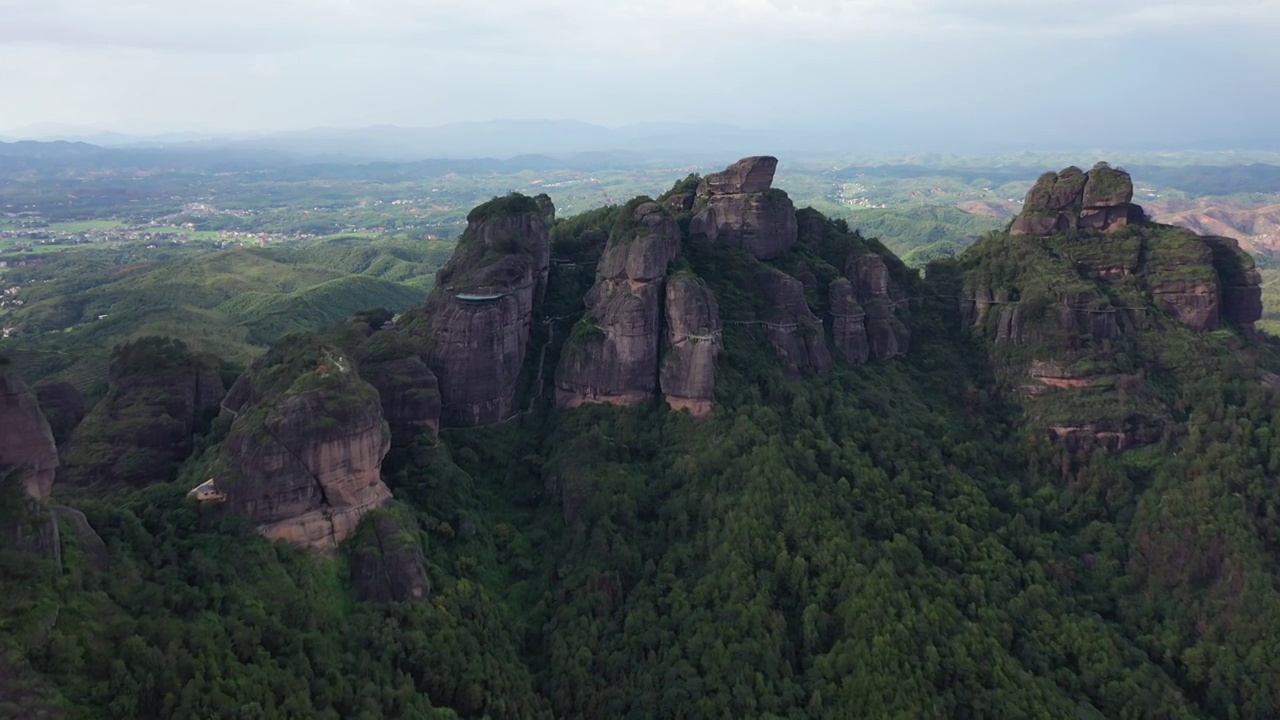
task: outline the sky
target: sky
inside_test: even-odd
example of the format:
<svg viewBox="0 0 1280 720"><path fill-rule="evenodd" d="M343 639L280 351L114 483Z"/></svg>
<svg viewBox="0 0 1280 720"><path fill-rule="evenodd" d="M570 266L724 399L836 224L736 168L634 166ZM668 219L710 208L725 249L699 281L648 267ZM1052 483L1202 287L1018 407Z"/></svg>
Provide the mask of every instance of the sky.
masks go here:
<svg viewBox="0 0 1280 720"><path fill-rule="evenodd" d="M230 133L391 124L412 127L497 119L537 118L572 119L611 126L660 121L715 122L751 127L808 128L866 138L914 139L925 150L957 138L1063 145L1133 143L1184 145L1213 141L1242 147L1279 134L1274 118L1280 116L1280 0L626 0L0 0L0 135L64 125L132 133L193 132Z"/></svg>

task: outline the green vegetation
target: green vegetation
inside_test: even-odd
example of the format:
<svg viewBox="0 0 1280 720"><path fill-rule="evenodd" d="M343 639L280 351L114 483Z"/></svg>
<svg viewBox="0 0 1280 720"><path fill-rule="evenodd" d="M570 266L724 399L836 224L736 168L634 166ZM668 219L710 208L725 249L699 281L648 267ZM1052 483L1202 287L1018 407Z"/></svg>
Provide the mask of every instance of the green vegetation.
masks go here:
<svg viewBox="0 0 1280 720"><path fill-rule="evenodd" d="M187 488L222 471L228 420L212 422L176 476L109 496L59 486L57 500L82 510L109 550L109 566L93 553L93 537L64 517L62 566L18 551L8 530L30 507L13 501L14 475L0 471L0 705L55 717L440 718L1271 718L1280 714L1280 482L1280 391L1261 381L1280 369L1280 348L1235 331L1194 332L1152 302L1155 287L1248 271L1248 258L1191 243L1181 231L1142 225L1103 238L1085 233L1035 239L989 233L955 257L935 260L922 277L877 240L808 209L799 212L803 236L791 253L765 265L814 278L822 289L861 256L877 253L910 303L911 351L905 358L790 378L759 327L725 323L713 415L701 422L653 403L553 411L547 386L520 398L529 411L502 425L424 438L386 458L382 474L396 496L392 550L420 550L432 594L420 602L358 603L350 566L370 551L367 525L333 558L268 543L241 517L185 499ZM167 296L169 317L271 318L285 306L320 324L338 304L373 328L387 320L401 271L429 261L419 254L380 261L346 239L307 248L242 249L141 266L103 264L130 315ZM287 398L319 396L316 424L339 418L350 401L373 402L362 366L422 352L419 339L346 325L282 336L256 359L248 376L257 407L241 416L260 428ZM551 336L546 363L597 329L579 315L605 235L628 211L615 204L555 223L552 255L574 264L554 272L541 315L567 320L552 336L536 323L534 346ZM715 292L724 320L752 321L771 311L753 285L762 265L740 248L686 241L673 273L695 273ZM203 346L149 338L119 348L111 377L137 379L139 365L169 368ZM44 317L81 317L98 308L97 281L66 273L61 291L34 295ZM1048 426L1090 424L1100 433L1129 433L1137 450L1051 441ZM1023 394L1032 360L1054 361L1088 385ZM961 300L981 291L996 301L972 331L962 325ZM809 305L819 315L829 310L826 292L809 292ZM45 346L18 344L15 366Z"/></svg>
<svg viewBox="0 0 1280 720"><path fill-rule="evenodd" d="M216 401L224 391L216 357L196 357L182 341L164 337L146 337L120 345L112 351L108 369L109 389L78 427L71 441L62 447L67 461L60 481L73 486L135 486L172 480L193 448L192 436L204 432L217 412Z"/></svg>
<svg viewBox="0 0 1280 720"><path fill-rule="evenodd" d="M939 257L954 257L968 244L981 235L1004 227L1008 221L1003 219L974 215L952 207L938 206L924 206L916 208L855 209L848 217L849 223L865 235L878 238L905 262L914 267L920 267Z"/></svg>
<svg viewBox="0 0 1280 720"><path fill-rule="evenodd" d="M361 308L374 305L402 311L421 304L427 295L424 291L383 279L359 275L352 275L324 282L313 287L285 295L260 292L245 293L219 306L218 310L226 313L249 329L248 341L264 345L288 332L327 326L347 318Z"/></svg>
<svg viewBox="0 0 1280 720"><path fill-rule="evenodd" d="M644 204L654 202L649 196L639 196L629 201L617 211L615 220L609 232L609 237L616 242L629 242L637 237L637 231L643 228L642 218L636 216L636 210ZM659 205L661 213L666 215L667 211Z"/></svg>
<svg viewBox="0 0 1280 720"><path fill-rule="evenodd" d="M529 212L539 212L538 203L534 198L515 192L502 197L494 197L489 201L475 207L467 216L467 222L472 223L479 222L493 218Z"/></svg>
<svg viewBox="0 0 1280 720"><path fill-rule="evenodd" d="M144 336L168 336L181 339L198 352L211 352L243 366L266 345L286 332L325 327L369 306L383 306L398 312L422 304L438 253L372 243L362 247L343 238L297 249L240 249L212 252L189 249L170 259L121 264L108 252L82 252L60 256L39 266L12 271L7 277L17 283L25 304L11 312L4 323L16 329L6 346L25 376L34 382L49 376L69 380L84 390L103 378L107 354L116 344Z"/></svg>

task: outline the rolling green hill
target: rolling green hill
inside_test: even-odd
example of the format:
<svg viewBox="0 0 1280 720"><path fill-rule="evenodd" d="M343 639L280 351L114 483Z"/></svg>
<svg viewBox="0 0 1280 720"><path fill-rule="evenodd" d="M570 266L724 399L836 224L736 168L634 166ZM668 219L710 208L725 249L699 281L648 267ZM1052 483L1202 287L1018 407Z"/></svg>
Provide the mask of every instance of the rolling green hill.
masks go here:
<svg viewBox="0 0 1280 720"><path fill-rule="evenodd" d="M910 266L921 266L938 257L953 257L984 233L1003 228L1008 220L971 214L957 208L946 206L925 205L920 207L858 209L849 214L848 223L868 237L877 237Z"/></svg>
<svg viewBox="0 0 1280 720"><path fill-rule="evenodd" d="M345 318L358 310L381 306L399 312L422 302L429 287L438 254L427 248L388 246L362 247L352 238L293 248L240 248L222 251L189 250L169 259L121 264L110 251L69 251L42 265L9 274L5 280L20 285L25 304L9 313L4 324L17 328L15 336L4 342L5 349L32 383L51 376L63 377L86 389L101 377L110 349L121 342L153 334L180 338L197 352L211 352L242 366L273 340L291 330L319 328Z"/></svg>
<svg viewBox="0 0 1280 720"><path fill-rule="evenodd" d="M377 307L398 311L420 304L428 295L424 290L377 277L350 275L323 282L315 286L285 294L256 291L242 293L219 306L218 310L234 318L237 325L248 329L248 341L255 344L265 344L291 331L319 328L344 320L359 310Z"/></svg>

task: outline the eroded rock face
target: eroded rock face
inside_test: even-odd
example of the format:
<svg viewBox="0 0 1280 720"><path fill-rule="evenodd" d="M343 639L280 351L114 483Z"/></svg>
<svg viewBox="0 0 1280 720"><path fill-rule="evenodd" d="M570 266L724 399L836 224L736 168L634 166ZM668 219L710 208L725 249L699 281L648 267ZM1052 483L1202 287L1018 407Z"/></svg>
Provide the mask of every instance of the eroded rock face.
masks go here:
<svg viewBox="0 0 1280 720"><path fill-rule="evenodd" d="M623 217L613 231L597 268L596 281L586 298L587 312L564 347L555 377L557 405L566 409L593 402L633 405L653 397L657 389L663 290L667 267L680 251L680 230L670 213L656 203L643 199L623 208Z"/></svg>
<svg viewBox="0 0 1280 720"><path fill-rule="evenodd" d="M228 509L253 517L266 537L285 540L295 546L329 550L351 534L365 514L389 501L392 495L380 478L380 463L390 447L390 434L384 424L380 402L374 389L355 377L345 376L319 383L320 387L273 402L270 407L242 408L224 444L235 478L215 478L219 489L225 493Z"/></svg>
<svg viewBox="0 0 1280 720"><path fill-rule="evenodd" d="M770 343L781 358L788 373L794 375L810 371L821 373L831 369L832 359L826 344L822 321L810 310L804 295L804 286L799 280L773 268L762 266L755 274L754 281L760 293L766 298L769 311L765 319L765 331Z"/></svg>
<svg viewBox="0 0 1280 720"><path fill-rule="evenodd" d="M392 445L398 447L408 446L419 435L437 436L439 429L441 402L437 379L420 357L415 355L397 359L365 363L360 370L361 374L377 391L380 398L384 418L390 428Z"/></svg>
<svg viewBox="0 0 1280 720"><path fill-rule="evenodd" d="M675 410L687 410L696 417L706 416L713 410L716 372L715 361L721 346L721 326L718 304L714 295L702 280L693 275L679 274L668 283L666 288L667 348L662 364L660 376L661 389L668 405Z"/></svg>
<svg viewBox="0 0 1280 720"><path fill-rule="evenodd" d="M1210 236L1202 239L1211 250L1213 264L1220 282L1222 301L1222 315L1229 322L1247 331L1252 331L1255 322L1262 317L1261 284L1261 275L1256 268L1253 258L1239 247L1238 241L1229 238Z"/></svg>
<svg viewBox="0 0 1280 720"><path fill-rule="evenodd" d="M1116 452L1120 452L1154 443L1160 438L1160 429L1158 425L1152 424L1141 418L1133 418L1120 423L1089 423L1076 426L1053 426L1048 429L1050 439L1063 445L1072 452L1084 451L1095 448Z"/></svg>
<svg viewBox="0 0 1280 720"><path fill-rule="evenodd" d="M1220 325L1220 294L1216 283L1180 281L1175 280L1162 283L1153 289L1154 297L1161 306L1173 314L1182 323L1196 330L1204 331L1217 329Z"/></svg>
<svg viewBox="0 0 1280 720"><path fill-rule="evenodd" d="M883 361L905 354L909 348L910 334L909 305L901 292L891 281L889 271L883 257L876 254L866 254L851 259L846 268L846 277L856 283L858 297L865 314L866 334L870 356Z"/></svg>
<svg viewBox="0 0 1280 720"><path fill-rule="evenodd" d="M794 205L785 192L770 189L777 160L771 157L753 157L739 161L725 171L707 176L699 187L697 211L690 224L690 235L704 236L713 242L723 242L746 249L759 259L771 259L780 256L793 246L797 238L797 223Z"/></svg>
<svg viewBox="0 0 1280 720"><path fill-rule="evenodd" d="M1014 235L1047 235L1079 229L1109 232L1144 219L1140 206L1132 204L1133 186L1130 176L1122 170L1100 163L1087 173L1076 167L1069 167L1057 173L1047 173L1041 176L1026 195L1022 211L1012 225L1010 233Z"/></svg>
<svg viewBox="0 0 1280 720"><path fill-rule="evenodd" d="M846 278L838 278L829 285L829 300L832 316L832 336L836 349L845 360L856 365L864 364L870 356L870 347L866 325L867 314L858 302L852 282Z"/></svg>
<svg viewBox="0 0 1280 720"><path fill-rule="evenodd" d="M28 496L36 500L46 500L50 495L59 463L58 453L49 424L41 410L36 394L8 367L0 365L0 465L22 469L23 483Z"/></svg>
<svg viewBox="0 0 1280 720"><path fill-rule="evenodd" d="M428 341L427 365L438 379L442 405L442 420L449 425L478 426L510 419L517 409L516 385L528 351L531 318L536 299L543 297L550 261L547 200L541 206L532 199L514 196L484 204L471 213L468 226L451 261L438 273L437 286L423 311Z"/></svg>
<svg viewBox="0 0 1280 720"><path fill-rule="evenodd" d="M1029 377L1043 385L1048 387L1061 389L1066 388L1079 388L1088 387L1094 380L1093 376L1086 373L1076 372L1060 362L1052 360L1037 360L1031 361L1028 371Z"/></svg>
<svg viewBox="0 0 1280 720"><path fill-rule="evenodd" d="M418 538L416 525L410 516L394 516L386 510L375 510L366 517L352 542L351 553L351 579L357 601L369 603L382 603L426 600L429 596L431 587L425 571L422 547Z"/></svg>
<svg viewBox="0 0 1280 720"><path fill-rule="evenodd" d="M707 175L703 180L698 194L723 194L761 193L771 188L778 161L776 157L768 156L752 156L740 160L731 165L723 171Z"/></svg>
<svg viewBox="0 0 1280 720"><path fill-rule="evenodd" d="M1118 319L1119 313L1113 308L1097 308L1099 296L1088 293L1068 293L1040 308L1015 300L1010 290L985 288L970 291L960 300L962 321L968 327L988 330L988 337L996 343L1026 344L1040 342L1062 333L1101 340L1119 337L1122 333Z"/></svg>

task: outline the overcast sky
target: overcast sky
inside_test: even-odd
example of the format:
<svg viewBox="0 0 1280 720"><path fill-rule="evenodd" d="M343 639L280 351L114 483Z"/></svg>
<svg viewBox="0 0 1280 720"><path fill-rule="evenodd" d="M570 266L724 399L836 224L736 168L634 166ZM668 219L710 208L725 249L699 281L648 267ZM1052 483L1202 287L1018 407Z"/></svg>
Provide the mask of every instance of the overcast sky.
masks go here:
<svg viewBox="0 0 1280 720"><path fill-rule="evenodd" d="M1149 138L1155 142L1252 140L1273 135L1280 112L1280 0L535 0L0 0L0 131L49 122L132 132L272 130L388 124L423 126L461 121L518 118L571 118L608 125L671 120L726 122L741 125L811 125L866 133L895 132L925 139L988 134L1034 142Z"/></svg>

